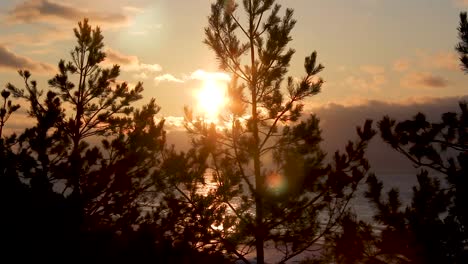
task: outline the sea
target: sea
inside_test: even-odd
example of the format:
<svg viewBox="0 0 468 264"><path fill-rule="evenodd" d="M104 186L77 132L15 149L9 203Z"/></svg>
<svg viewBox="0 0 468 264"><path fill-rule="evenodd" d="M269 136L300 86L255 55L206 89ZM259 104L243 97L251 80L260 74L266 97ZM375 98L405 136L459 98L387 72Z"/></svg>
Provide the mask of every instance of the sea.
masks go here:
<svg viewBox="0 0 468 264"><path fill-rule="evenodd" d="M413 186L417 185L417 172L398 173L394 173L382 173L376 174L376 177L383 182L383 190L382 194L385 199L387 196L387 192L393 188L398 189L400 196L400 200L402 204L402 210L411 203L412 193ZM368 188L368 187L364 180L360 184L349 207L356 215L358 220L362 220L369 223L373 223L373 216L375 211L372 205L364 195ZM312 258L320 253L320 243L324 241L319 241L317 245L313 246L311 251L305 252L287 261L286 263L298 263L307 258ZM265 263L276 263L280 261L282 256L281 252L279 252L271 245L265 245ZM205 187L201 192L208 192L208 190L216 186L208 179L207 179ZM256 263L255 251L247 255L246 258L252 263ZM383 228L375 223L373 225L376 231L377 232Z"/></svg>
<svg viewBox="0 0 468 264"><path fill-rule="evenodd" d="M386 173L384 174L376 174L378 179L383 182L383 190L382 194L386 197L386 193L393 188L399 189L400 199L403 208L411 203L412 195L412 189L417 183L416 173ZM373 217L375 210L364 195L368 188L366 183L362 181L353 199L350 204L350 209L356 214L357 219L365 221L369 223L373 223ZM317 245L313 246L311 251L304 252L289 260L285 263L300 263L302 260L320 255L320 247L321 241L319 241ZM281 252L278 252L272 245L265 245L265 263L276 263L280 261L282 256ZM253 252L246 256L251 263L256 263L255 252ZM377 233L382 227L374 223L373 225Z"/></svg>
<svg viewBox="0 0 468 264"><path fill-rule="evenodd" d="M376 176L379 180L383 182L383 187L382 194L383 198L388 198L387 193L393 188L399 190L400 199L403 208L411 203L413 186L417 186L417 180L416 173L411 174L409 173L393 173L391 174L376 174ZM364 182L360 184L360 185L350 205L351 210L355 213L358 219L368 222L373 222L373 215L375 211L373 207L366 197L365 199L365 193L368 189L368 185Z"/></svg>

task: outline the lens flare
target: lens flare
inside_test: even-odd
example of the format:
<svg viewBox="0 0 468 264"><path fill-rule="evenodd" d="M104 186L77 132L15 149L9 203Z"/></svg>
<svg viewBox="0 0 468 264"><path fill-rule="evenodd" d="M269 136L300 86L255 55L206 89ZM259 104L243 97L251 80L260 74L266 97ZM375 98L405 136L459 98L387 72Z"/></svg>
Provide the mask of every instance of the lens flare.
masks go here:
<svg viewBox="0 0 468 264"><path fill-rule="evenodd" d="M266 176L265 181L267 189L276 194L280 194L287 190L287 182L286 178L282 175L276 172L272 172Z"/></svg>

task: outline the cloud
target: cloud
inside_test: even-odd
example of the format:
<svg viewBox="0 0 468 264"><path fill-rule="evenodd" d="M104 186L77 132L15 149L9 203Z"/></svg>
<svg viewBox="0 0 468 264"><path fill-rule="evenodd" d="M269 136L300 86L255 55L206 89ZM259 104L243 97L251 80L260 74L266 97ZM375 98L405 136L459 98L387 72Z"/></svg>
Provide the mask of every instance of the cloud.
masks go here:
<svg viewBox="0 0 468 264"><path fill-rule="evenodd" d="M393 70L397 72L404 72L408 70L411 66L413 60L415 66L426 69L446 70L453 71L460 71L459 60L455 52L449 51L445 51L429 52L421 50L417 50L416 54L412 60L405 58L401 58L397 60L393 63Z"/></svg>
<svg viewBox="0 0 468 264"><path fill-rule="evenodd" d="M403 87L412 88L440 88L445 87L448 85L448 81L442 77L434 75L430 73L426 72L413 72L406 75L402 78L400 82Z"/></svg>
<svg viewBox="0 0 468 264"><path fill-rule="evenodd" d="M138 58L135 56L129 55L125 55L115 50L108 48L106 51L106 61L110 63L113 63L123 65L138 64L139 62Z"/></svg>
<svg viewBox="0 0 468 264"><path fill-rule="evenodd" d="M135 74L132 76L136 79L147 79L148 77L146 73L144 72L140 72L142 73Z"/></svg>
<svg viewBox="0 0 468 264"><path fill-rule="evenodd" d="M165 125L168 130L179 130L184 129L184 117L180 116L166 116L168 117L164 117L165 123Z"/></svg>
<svg viewBox="0 0 468 264"><path fill-rule="evenodd" d="M72 39L74 37L72 29L58 28L40 28L36 25L34 25L32 32L24 33L16 33L10 34L0 35L0 45L11 46L15 46L19 45L26 46L48 46L52 43L59 41Z"/></svg>
<svg viewBox="0 0 468 264"><path fill-rule="evenodd" d="M177 78L171 74L165 73L167 74L159 75L161 76L156 76L154 79L156 82L157 83L164 81L171 82L183 83L184 81L184 80Z"/></svg>
<svg viewBox="0 0 468 264"><path fill-rule="evenodd" d="M9 120L6 123L4 127L2 132L3 136L8 136L13 134L14 133L18 134L22 133L25 129L31 127L35 124L36 120L36 119L32 118L28 113L27 110L29 106L25 103L16 101L17 104L18 102L21 106L20 109L13 113Z"/></svg>
<svg viewBox="0 0 468 264"><path fill-rule="evenodd" d="M221 72L210 72L200 69L199 69L188 75L185 75L181 78L176 77L172 74L167 73L162 75L157 76L153 79L158 83L163 81L172 82L183 83L191 80L204 81L209 80L223 82L227 82L231 80L231 78L228 74Z"/></svg>
<svg viewBox="0 0 468 264"><path fill-rule="evenodd" d="M349 105L347 106L333 103L309 110L320 118L320 126L323 132L322 135L324 139L322 146L325 152L332 154L337 149L343 149L347 141L357 137L355 131L356 126L363 124L366 119L374 119L374 127L383 116L387 115L399 121L410 119L419 112L424 113L431 122L440 120L442 113L450 111L459 111L458 102L468 100L468 96L458 97L432 97L410 98L392 102L373 100L362 101L359 105ZM410 162L400 154L393 150L377 135L371 142L366 153L370 163L372 171L377 173L377 175L387 173L403 173L414 172L414 168Z"/></svg>
<svg viewBox="0 0 468 264"><path fill-rule="evenodd" d="M393 70L398 72L402 72L406 71L410 67L410 63L409 59L405 59L403 58L395 61L393 65Z"/></svg>
<svg viewBox="0 0 468 264"><path fill-rule="evenodd" d="M16 70L22 69L29 70L34 73L44 74L45 73L50 73L54 71L55 67L49 64L35 61L27 57L22 56L16 54L4 46L0 46L0 69L11 70L18 71Z"/></svg>
<svg viewBox="0 0 468 264"><path fill-rule="evenodd" d="M449 51L440 51L432 54L422 51L418 51L418 59L420 62L422 67L434 69L441 69L453 71L460 71L459 65L459 61L457 56L455 52Z"/></svg>
<svg viewBox="0 0 468 264"><path fill-rule="evenodd" d="M108 48L106 51L106 60L103 62L106 64L119 64L124 71L133 72L146 72L151 73L158 72L162 71L162 67L158 64L149 64L143 63L139 60L137 56L123 54L115 50Z"/></svg>
<svg viewBox="0 0 468 264"><path fill-rule="evenodd" d="M343 150L348 141L357 138L356 130L356 126L363 126L365 119L374 119L374 128L377 129L376 123L386 115L399 121L410 119L419 112L425 113L429 121L436 121L440 120L441 114L450 111L459 111L458 104L459 101L468 100L468 96L462 97L432 97L410 98L392 102L373 100L362 101L359 105L346 105L332 103L306 110L303 116L305 118L309 117L309 113L314 113L319 117L323 140L321 144L322 149L332 157L334 152L338 149ZM371 141L366 151L366 156L369 160L371 166L371 170L379 176L395 174L414 174L417 170L404 156L394 150L387 144L383 142L378 134ZM167 131L167 142L169 145L174 144L177 149L187 151L190 147L190 137L183 127L183 117L170 116L164 118Z"/></svg>
<svg viewBox="0 0 468 264"><path fill-rule="evenodd" d="M79 21L86 17L90 19L93 22L102 25L119 25L128 24L129 20L129 17L123 14L103 12L89 11L75 7L70 5L49 0L29 0L18 5L7 14L7 21L11 23L35 23L33 22L59 23L65 21L70 21L74 22Z"/></svg>
<svg viewBox="0 0 468 264"><path fill-rule="evenodd" d="M134 71L132 72L138 71L157 72L158 72L162 71L162 67L158 64L148 64L139 62L136 64L131 64L124 67L124 70L129 71Z"/></svg>
<svg viewBox="0 0 468 264"><path fill-rule="evenodd" d="M371 91L375 92L380 90L381 86L382 85L386 83L387 81L386 77L382 75L374 75L369 78L365 78L353 76L348 76L345 80L345 85L353 89L363 91Z"/></svg>
<svg viewBox="0 0 468 264"><path fill-rule="evenodd" d="M456 71L459 71L459 66L458 62L459 62L457 55L453 52L438 52L440 53L435 54L433 59L434 65L434 66L438 68Z"/></svg>
<svg viewBox="0 0 468 264"><path fill-rule="evenodd" d="M133 6L123 6L122 8L125 12L134 13L143 13L144 11L144 9L139 7Z"/></svg>
<svg viewBox="0 0 468 264"><path fill-rule="evenodd" d="M345 78L343 84L345 86L355 90L368 92L370 91L375 92L380 90L381 86L387 83L387 79L384 74L385 70L383 67L374 65L364 65L359 68L363 74L359 74L359 77L355 75L352 75Z"/></svg>
<svg viewBox="0 0 468 264"><path fill-rule="evenodd" d="M228 74L221 72L208 72L200 69L191 73L190 78L190 79L199 80L207 80L207 79L219 81L229 81L232 79L231 78Z"/></svg>

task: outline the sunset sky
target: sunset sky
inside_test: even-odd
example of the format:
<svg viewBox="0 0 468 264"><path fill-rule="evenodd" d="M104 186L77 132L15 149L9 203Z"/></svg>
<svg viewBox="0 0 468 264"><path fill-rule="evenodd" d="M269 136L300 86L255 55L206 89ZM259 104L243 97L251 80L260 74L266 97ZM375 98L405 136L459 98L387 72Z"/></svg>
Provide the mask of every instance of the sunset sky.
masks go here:
<svg viewBox="0 0 468 264"><path fill-rule="evenodd" d="M326 82L321 93L307 102L308 106L320 106L332 103L347 106L366 103L370 100L397 103L417 102L465 95L468 87L468 77L460 71L454 47L457 41L457 29L460 11L468 10L468 1L458 0L279 0L283 7L292 7L295 11L295 18L298 22L292 33L293 40L289 46L297 50L290 67L290 76L299 77L303 74L303 58L317 49L319 61L326 66L322 76ZM205 78L224 79L224 74L217 74L217 65L213 52L202 43L210 9L210 0L116 0L109 1L83 0L68 1L38 0L0 0L0 85L4 86L8 81L19 85L21 80L16 73L18 68L30 69L40 86L46 88L47 82L55 73L57 63L61 58L68 59L70 51L74 45L74 36L72 30L83 17L88 17L92 26L100 26L103 32L109 62L121 64L122 74L120 79L132 84L143 81L145 101L154 96L162 108L161 115L166 117L183 115L183 105L194 106L196 101L195 91L199 90Z"/></svg>

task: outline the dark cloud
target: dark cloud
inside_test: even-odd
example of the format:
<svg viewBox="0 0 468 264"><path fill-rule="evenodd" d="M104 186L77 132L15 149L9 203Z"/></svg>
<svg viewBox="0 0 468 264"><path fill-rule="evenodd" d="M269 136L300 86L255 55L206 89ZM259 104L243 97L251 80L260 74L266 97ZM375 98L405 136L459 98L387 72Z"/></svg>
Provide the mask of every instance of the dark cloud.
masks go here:
<svg viewBox="0 0 468 264"><path fill-rule="evenodd" d="M349 106L345 106L337 104L329 104L325 106L312 109L308 112L316 114L319 117L323 140L322 147L330 158L336 150L344 150L347 141L357 139L356 127L363 125L366 119L370 119L374 120L374 128L377 129L377 122L387 115L398 121L410 119L420 112L424 113L431 122L439 121L442 114L449 111L454 112L459 112L459 101L468 101L468 96L460 97L429 98L417 100L408 100L396 103L380 101L368 101L359 105ZM366 155L369 160L371 166L371 170L378 175L414 175L418 169L404 157L382 141L379 135L376 135L369 145ZM165 125L167 132L167 141L168 145L175 145L177 150L187 151L191 145L190 137L182 126L183 117L167 117ZM29 120L24 116L19 119L19 123L15 123L15 119L11 119L7 126L11 129L18 131L22 128L26 127Z"/></svg>
<svg viewBox="0 0 468 264"><path fill-rule="evenodd" d="M134 64L138 64L139 62L138 58L135 56L125 55L112 49L107 49L106 52L106 59L108 62L117 64L122 65Z"/></svg>
<svg viewBox="0 0 468 264"><path fill-rule="evenodd" d="M356 127L363 125L366 119L373 119L375 128L377 123L383 116L387 115L399 121L410 119L419 112L426 114L427 118L432 121L439 121L442 113L450 111L459 111L458 102L463 100L468 101L468 96L464 97L429 98L418 100L410 100L394 103L379 101L369 101L360 105L350 106L344 106L336 104L331 104L326 106L313 109L312 112L317 114L321 121L321 125L324 140L322 146L327 153L333 154L335 150L339 149L343 150L347 141L357 138ZM416 168L404 157L392 149L377 135L370 144L368 150L367 154L373 171L383 174L402 173L414 173Z"/></svg>
<svg viewBox="0 0 468 264"><path fill-rule="evenodd" d="M16 54L11 51L5 47L0 45L0 69L13 70L15 71L19 69L26 69L31 71L34 73L48 73L53 72L55 68L50 64L33 61L32 59L22 56Z"/></svg>
<svg viewBox="0 0 468 264"><path fill-rule="evenodd" d="M106 59L103 64L117 64L121 65L123 70L133 72L137 72L142 73L146 72L151 73L162 71L162 67L158 64L150 64L142 63L137 56L123 54L115 50L108 48L106 51Z"/></svg>
<svg viewBox="0 0 468 264"><path fill-rule="evenodd" d="M412 72L414 73L410 73L403 77L401 81L401 85L404 87L411 88L441 88L445 87L449 84L447 80L442 77L434 75L430 73L424 72Z"/></svg>
<svg viewBox="0 0 468 264"><path fill-rule="evenodd" d="M420 80L421 84L425 86L432 87L444 87L448 85L448 81L443 78L439 76L428 76Z"/></svg>
<svg viewBox="0 0 468 264"><path fill-rule="evenodd" d="M128 17L122 14L112 13L85 11L81 9L61 3L48 0L30 0L16 6L8 15L8 21L16 23L28 23L40 21L49 22L58 22L56 20L62 21L65 20L74 22L82 20L84 18L89 18L92 22L96 22L100 24L120 24L128 22Z"/></svg>
<svg viewBox="0 0 468 264"><path fill-rule="evenodd" d="M392 103L380 101L369 101L359 105L349 106L345 106L337 104L330 104L326 106L315 108L310 111L319 117L323 140L322 147L330 159L336 150L343 151L345 146L349 140L357 139L356 127L363 125L366 119L370 119L374 120L374 128L377 129L377 123L386 115L399 121L410 119L419 112L425 113L428 119L432 121L439 121L442 114L449 111L459 111L458 102L462 100L468 101L468 96L464 97L429 98L422 100L409 100L397 103ZM392 149L389 145L383 142L379 135L376 135L369 145L366 155L369 160L372 171L379 175L414 175L418 169L401 154ZM171 122L168 122L167 130L169 130L167 137L169 145L174 144L177 149L186 151L190 146L190 139L188 135L180 125L171 128Z"/></svg>

